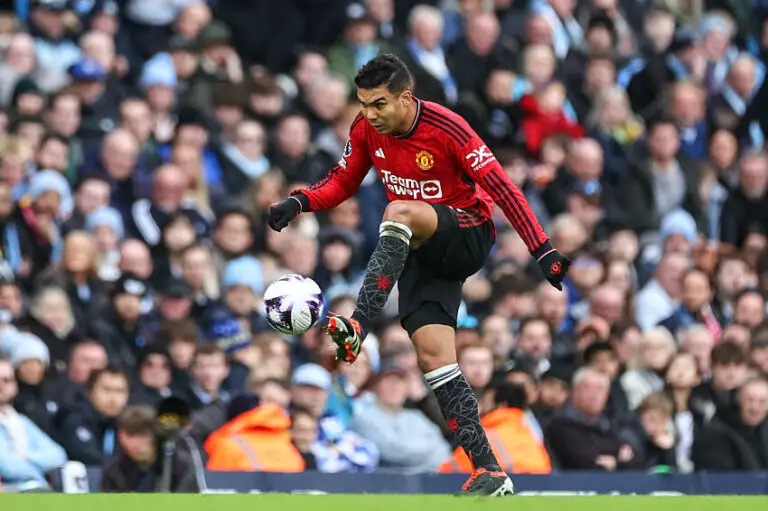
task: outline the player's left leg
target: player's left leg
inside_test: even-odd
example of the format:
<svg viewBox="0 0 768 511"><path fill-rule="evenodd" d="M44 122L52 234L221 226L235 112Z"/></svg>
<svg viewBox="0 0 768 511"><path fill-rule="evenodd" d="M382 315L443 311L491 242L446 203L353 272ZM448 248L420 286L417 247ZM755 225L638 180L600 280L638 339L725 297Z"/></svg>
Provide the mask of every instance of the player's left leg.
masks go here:
<svg viewBox="0 0 768 511"><path fill-rule="evenodd" d="M465 494L495 496L513 495L514 491L513 482L499 466L480 420L478 405L475 393L461 372L457 362L455 346L455 331L453 327L443 324L456 320L447 315L442 307L434 302L427 302L421 306L420 310L405 321L406 328L410 331L419 321L424 322L435 321L435 324L428 324L417 328L410 336L416 349L420 368L434 393L450 429L455 433L457 442L464 450L475 467L475 471L462 488Z"/></svg>
<svg viewBox="0 0 768 511"><path fill-rule="evenodd" d="M417 248L432 237L438 227L438 216L432 205L420 201L393 201L386 208L380 228L380 237L367 266L363 284L358 296L357 308L350 319L332 315L329 319L328 332L337 345L337 358L353 363L359 352L361 343L369 331L371 323L379 316L388 298L404 267L411 248Z"/></svg>

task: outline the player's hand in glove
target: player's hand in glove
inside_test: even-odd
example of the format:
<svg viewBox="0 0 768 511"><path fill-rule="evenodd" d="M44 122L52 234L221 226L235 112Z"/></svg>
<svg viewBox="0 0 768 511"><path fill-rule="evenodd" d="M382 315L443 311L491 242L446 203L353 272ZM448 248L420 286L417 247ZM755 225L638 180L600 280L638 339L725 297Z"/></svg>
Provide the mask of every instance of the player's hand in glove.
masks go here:
<svg viewBox="0 0 768 511"><path fill-rule="evenodd" d="M303 206L301 201L298 196L291 196L271 206L269 213L268 224L274 230L279 232L284 228L303 211Z"/></svg>
<svg viewBox="0 0 768 511"><path fill-rule="evenodd" d="M558 252L552 245L550 241L545 242L533 255L537 260L539 266L544 276L550 284L558 290L562 290L562 283L567 273L569 267L571 263L569 259Z"/></svg>

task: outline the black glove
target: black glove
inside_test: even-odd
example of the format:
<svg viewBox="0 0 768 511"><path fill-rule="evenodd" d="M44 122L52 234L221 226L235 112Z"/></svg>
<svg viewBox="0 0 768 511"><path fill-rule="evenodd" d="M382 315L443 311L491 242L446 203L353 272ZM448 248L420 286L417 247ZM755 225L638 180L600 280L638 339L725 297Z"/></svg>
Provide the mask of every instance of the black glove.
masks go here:
<svg viewBox="0 0 768 511"><path fill-rule="evenodd" d="M269 213L268 225L274 230L279 232L284 228L303 211L304 207L299 194L289 197L271 206Z"/></svg>
<svg viewBox="0 0 768 511"><path fill-rule="evenodd" d="M540 268L544 276L549 283L558 290L562 290L562 283L567 273L569 267L571 263L569 259L558 252L552 245L549 240L538 249L533 254L537 261Z"/></svg>

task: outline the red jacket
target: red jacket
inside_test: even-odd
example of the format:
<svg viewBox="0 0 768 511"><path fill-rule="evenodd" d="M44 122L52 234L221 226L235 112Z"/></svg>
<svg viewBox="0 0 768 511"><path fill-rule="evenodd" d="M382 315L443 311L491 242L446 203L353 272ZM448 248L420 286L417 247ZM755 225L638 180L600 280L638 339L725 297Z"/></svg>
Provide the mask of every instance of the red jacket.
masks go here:
<svg viewBox="0 0 768 511"><path fill-rule="evenodd" d="M567 135L573 138L580 138L584 136L584 131L581 125L569 121L561 110L554 112L542 111L534 95L529 94L522 97L519 102L523 112L522 130L527 151L534 156L539 154L543 141L552 136L560 134Z"/></svg>

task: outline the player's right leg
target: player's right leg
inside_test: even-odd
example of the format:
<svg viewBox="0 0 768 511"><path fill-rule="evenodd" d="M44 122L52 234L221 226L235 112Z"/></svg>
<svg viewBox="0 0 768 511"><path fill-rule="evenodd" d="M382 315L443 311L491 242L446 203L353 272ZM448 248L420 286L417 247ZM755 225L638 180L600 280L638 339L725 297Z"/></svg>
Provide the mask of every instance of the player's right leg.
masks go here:
<svg viewBox="0 0 768 511"><path fill-rule="evenodd" d="M432 205L420 201L393 201L386 208L380 228L380 237L367 266L363 284L358 296L357 308L350 319L331 314L329 318L327 330L337 347L337 358L350 363L355 361L372 322L379 316L387 300L405 265L410 249L415 248L431 238L438 228L438 216Z"/></svg>

